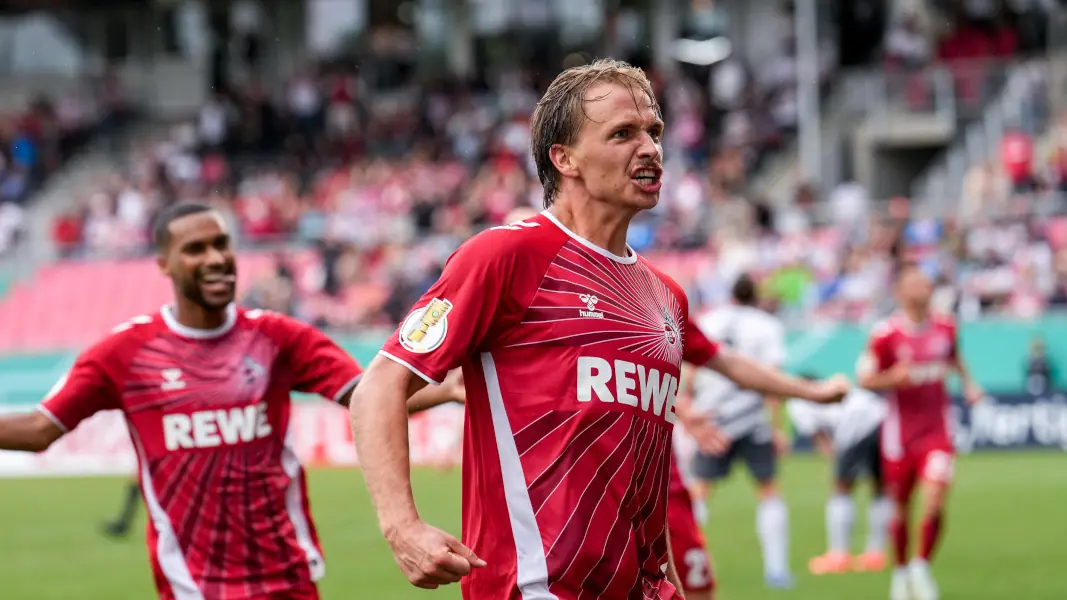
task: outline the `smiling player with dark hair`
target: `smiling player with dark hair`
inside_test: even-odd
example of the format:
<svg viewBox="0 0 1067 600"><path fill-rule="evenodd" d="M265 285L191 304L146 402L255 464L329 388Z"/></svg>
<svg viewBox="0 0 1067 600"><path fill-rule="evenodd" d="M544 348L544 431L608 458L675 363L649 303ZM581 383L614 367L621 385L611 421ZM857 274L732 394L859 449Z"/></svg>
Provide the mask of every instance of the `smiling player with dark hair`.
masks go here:
<svg viewBox="0 0 1067 600"><path fill-rule="evenodd" d="M259 310L246 310L235 306L237 264L229 233L220 213L203 204L177 204L162 211L154 229L159 269L172 281L175 300L155 313L132 318L79 355L73 367L33 413L0 417L0 450L41 451L99 411L122 410L138 458L140 487L150 516L149 551L159 595L163 599L200 600L211 598L284 598L295 600L318 598L316 583L324 574L325 563L310 513L304 472L291 442L291 391L313 393L346 405L362 372L359 364L320 331L291 317Z"/></svg>

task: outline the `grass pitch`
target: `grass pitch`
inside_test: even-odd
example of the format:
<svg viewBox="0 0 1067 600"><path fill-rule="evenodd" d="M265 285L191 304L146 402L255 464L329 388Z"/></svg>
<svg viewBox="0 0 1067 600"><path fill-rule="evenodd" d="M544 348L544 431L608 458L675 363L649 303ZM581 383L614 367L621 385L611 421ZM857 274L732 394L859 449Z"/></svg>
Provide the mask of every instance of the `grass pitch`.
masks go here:
<svg viewBox="0 0 1067 600"><path fill-rule="evenodd" d="M962 458L935 570L945 600L1067 600L1067 454L1051 453L976 454ZM99 534L99 523L116 511L123 492L123 480L116 478L0 479L0 598L14 600L119 600L155 598L143 540L143 510L138 531L125 541L112 541ZM746 474L740 469L712 500L708 535L720 583L720 600L863 600L887 598L887 573L815 577L807 573L806 560L824 549L823 505L827 495L828 465L813 456L789 457L783 467L783 486L790 509L792 529L792 563L799 581L795 590L780 592L764 589L754 522L754 495ZM310 473L312 504L329 565L321 589L325 600L403 600L425 598L458 600L458 588L424 591L407 585L380 535L358 470L323 470ZM421 512L429 522L459 534L459 473L424 470L415 472L415 486ZM863 534L863 511L857 524L857 547Z"/></svg>

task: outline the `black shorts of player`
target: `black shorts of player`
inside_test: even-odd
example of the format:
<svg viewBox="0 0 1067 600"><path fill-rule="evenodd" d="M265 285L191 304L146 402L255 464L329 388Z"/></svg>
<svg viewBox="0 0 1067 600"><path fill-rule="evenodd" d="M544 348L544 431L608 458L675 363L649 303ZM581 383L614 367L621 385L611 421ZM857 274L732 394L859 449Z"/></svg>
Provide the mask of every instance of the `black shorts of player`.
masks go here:
<svg viewBox="0 0 1067 600"><path fill-rule="evenodd" d="M751 433L743 436L733 442L727 452L721 455L711 455L698 451L693 460L691 467L693 476L705 481L718 481L728 476L734 461L739 458L744 461L751 474L758 483L763 484L774 480L777 472L777 454L769 436L758 436Z"/></svg>
<svg viewBox="0 0 1067 600"><path fill-rule="evenodd" d="M837 481L852 483L864 474L869 475L875 485L882 486L882 475L880 441L880 429L877 428L866 436L848 447L836 453L834 471Z"/></svg>

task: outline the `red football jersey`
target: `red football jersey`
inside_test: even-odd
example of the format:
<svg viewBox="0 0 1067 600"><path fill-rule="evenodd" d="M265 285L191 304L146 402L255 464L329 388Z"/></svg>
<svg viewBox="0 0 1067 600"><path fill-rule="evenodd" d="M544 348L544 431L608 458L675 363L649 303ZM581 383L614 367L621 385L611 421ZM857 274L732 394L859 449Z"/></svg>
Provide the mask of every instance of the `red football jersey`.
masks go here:
<svg viewBox="0 0 1067 600"><path fill-rule="evenodd" d="M910 385L890 391L887 395L889 411L882 427L883 454L890 459L899 458L907 447L918 439L935 438L946 443L950 443L949 417L950 399L945 381L957 358L957 329L950 317L932 316L925 325L914 325L901 315L895 315L872 328L867 352L860 367L883 371L900 362L909 364Z"/></svg>
<svg viewBox="0 0 1067 600"><path fill-rule="evenodd" d="M462 580L463 595L467 600L671 598L675 590L662 574L667 561L666 502L675 400L682 357L704 364L714 355L715 345L689 346L687 298L677 284L631 251L621 258L569 232L547 212L523 222L493 228L467 241L447 262L444 273L384 346L381 354L404 365L429 382L439 382L452 367L463 366L467 394L463 470L463 542L490 563Z"/></svg>
<svg viewBox="0 0 1067 600"><path fill-rule="evenodd" d="M304 472L289 441L291 389L340 400L362 374L359 365L320 331L288 317L259 310L243 310L231 305L225 325L210 331L190 329L177 322L167 307L152 316L137 317L116 328L107 338L83 352L39 408L67 432L98 411L115 409L123 411L138 458L140 481L149 515L148 547L161 599L258 598L311 587L324 573L324 560L309 510Z"/></svg>

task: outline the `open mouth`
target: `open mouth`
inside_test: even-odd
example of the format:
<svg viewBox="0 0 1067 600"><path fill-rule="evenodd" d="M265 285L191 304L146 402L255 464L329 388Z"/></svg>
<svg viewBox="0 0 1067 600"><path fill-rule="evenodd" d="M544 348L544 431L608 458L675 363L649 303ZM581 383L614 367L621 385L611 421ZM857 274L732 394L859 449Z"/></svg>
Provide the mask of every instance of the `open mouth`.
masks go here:
<svg viewBox="0 0 1067 600"><path fill-rule="evenodd" d="M661 173L660 169L646 168L635 170L631 179L635 184L644 191L650 193L658 192L661 186Z"/></svg>
<svg viewBox="0 0 1067 600"><path fill-rule="evenodd" d="M203 289L211 293L224 293L232 290L236 282L236 275L232 273L213 272L205 274L200 278L200 283Z"/></svg>

